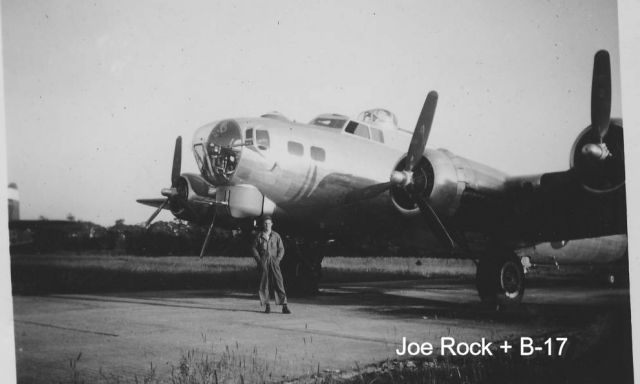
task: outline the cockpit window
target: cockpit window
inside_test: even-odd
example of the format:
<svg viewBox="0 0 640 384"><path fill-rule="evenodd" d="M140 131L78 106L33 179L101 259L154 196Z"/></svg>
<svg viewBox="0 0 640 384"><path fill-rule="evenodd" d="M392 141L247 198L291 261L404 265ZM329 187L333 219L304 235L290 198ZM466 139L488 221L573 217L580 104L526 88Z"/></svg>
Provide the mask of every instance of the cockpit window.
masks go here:
<svg viewBox="0 0 640 384"><path fill-rule="evenodd" d="M312 120L310 124L332 128L341 129L343 128L346 121L345 119L335 118L331 118L319 117Z"/></svg>
<svg viewBox="0 0 640 384"><path fill-rule="evenodd" d="M256 130L256 142L255 144L259 149L264 150L268 150L270 147L270 140L268 131L264 130Z"/></svg>
<svg viewBox="0 0 640 384"><path fill-rule="evenodd" d="M372 140L382 143L384 143L384 138L382 130L378 129L379 128L370 127L371 134Z"/></svg>
<svg viewBox="0 0 640 384"><path fill-rule="evenodd" d="M354 121L350 121L345 130L348 134L349 133L366 138L366 139L370 139L369 129L366 125L362 124L360 124Z"/></svg>

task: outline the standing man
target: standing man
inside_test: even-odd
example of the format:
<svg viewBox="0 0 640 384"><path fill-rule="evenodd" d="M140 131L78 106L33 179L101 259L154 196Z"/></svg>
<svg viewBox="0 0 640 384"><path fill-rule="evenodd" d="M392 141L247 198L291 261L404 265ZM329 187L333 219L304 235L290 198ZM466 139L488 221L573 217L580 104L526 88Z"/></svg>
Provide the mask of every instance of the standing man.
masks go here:
<svg viewBox="0 0 640 384"><path fill-rule="evenodd" d="M273 287L276 305L282 305L282 313L287 314L291 313L287 306L286 294L284 289L283 280L280 268L280 264L285 252L282 240L278 233L272 231L273 222L271 216L265 216L262 221L262 231L258 233L252 247L253 256L258 264L258 269L261 276L259 290L259 294L261 305L265 305L265 313L270 313L270 287Z"/></svg>

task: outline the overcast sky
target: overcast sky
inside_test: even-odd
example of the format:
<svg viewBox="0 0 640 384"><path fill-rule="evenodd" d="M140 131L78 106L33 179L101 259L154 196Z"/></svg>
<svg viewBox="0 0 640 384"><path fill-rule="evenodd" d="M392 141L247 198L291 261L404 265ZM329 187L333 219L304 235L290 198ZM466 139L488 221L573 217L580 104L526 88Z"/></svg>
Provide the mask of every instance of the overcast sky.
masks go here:
<svg viewBox="0 0 640 384"><path fill-rule="evenodd" d="M395 112L403 129L412 130L427 92L433 88L441 94L428 147L442 148L513 174L529 174L568 169L570 147L578 133L590 122L590 91L593 56L599 48L611 52L613 79L613 115L621 116L617 13L615 1L523 1L307 2L280 1L258 2L64 1L35 1L2 0L2 25L9 179L20 186L22 218L64 218L67 213L108 226L121 217L129 223L143 222L153 210L135 203L137 197L159 197L159 189L169 185L173 141L180 134L189 142L196 127L224 117L256 116L275 109L296 120L306 122L319 113L334 112L355 116L364 109L383 107ZM192 152L185 145L182 170L195 170Z"/></svg>

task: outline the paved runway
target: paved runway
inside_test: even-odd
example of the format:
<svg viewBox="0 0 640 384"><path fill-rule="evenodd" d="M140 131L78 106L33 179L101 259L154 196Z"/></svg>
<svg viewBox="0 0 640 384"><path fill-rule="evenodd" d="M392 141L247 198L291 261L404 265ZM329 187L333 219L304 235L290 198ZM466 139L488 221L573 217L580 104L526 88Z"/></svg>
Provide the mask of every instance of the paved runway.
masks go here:
<svg viewBox="0 0 640 384"><path fill-rule="evenodd" d="M210 352L209 358L220 359L218 375L242 373L245 377L264 378L269 380L290 379L320 372L347 371L396 356L395 351L405 336L410 340L438 343L441 336L452 336L461 341L479 341L482 337L498 341L515 337L549 335L570 337L574 332L594 328L607 312L629 307L629 290L569 285L529 287L525 296L525 304L517 310L497 313L481 306L473 285L466 283L421 280L415 281L339 284L324 286L316 298L290 299L291 315L261 313L255 294L236 291L170 291L80 295L14 296L14 311L18 381L26 383L70 381L76 373L87 382L118 376L124 380L141 379L152 365L158 377L167 379L179 370L181 357L190 355L195 361Z"/></svg>

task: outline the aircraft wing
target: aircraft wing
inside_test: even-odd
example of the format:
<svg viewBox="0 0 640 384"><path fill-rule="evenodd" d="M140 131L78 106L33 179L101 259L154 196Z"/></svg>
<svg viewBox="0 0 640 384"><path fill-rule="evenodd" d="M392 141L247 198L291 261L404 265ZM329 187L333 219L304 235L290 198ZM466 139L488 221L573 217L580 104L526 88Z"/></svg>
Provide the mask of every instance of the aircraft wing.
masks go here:
<svg viewBox="0 0 640 384"><path fill-rule="evenodd" d="M139 203L157 208L161 206L165 203L167 199L165 198L152 198L150 199L137 199L136 201Z"/></svg>
<svg viewBox="0 0 640 384"><path fill-rule="evenodd" d="M604 193L596 193L586 190L578 174L573 170L563 172L549 173L541 175L538 186L529 192L525 192L521 187L518 193L512 196L516 198L514 205L520 219L520 230L528 231L531 237L544 241L553 241L594 237L626 233L626 195L624 187Z"/></svg>
<svg viewBox="0 0 640 384"><path fill-rule="evenodd" d="M211 206L217 204L215 199L207 197L201 196L196 196L189 200L188 204L196 206ZM153 198L149 199L137 199L136 201L139 203L157 208L163 205L167 200L166 198ZM166 209L170 209L169 205L162 207Z"/></svg>

